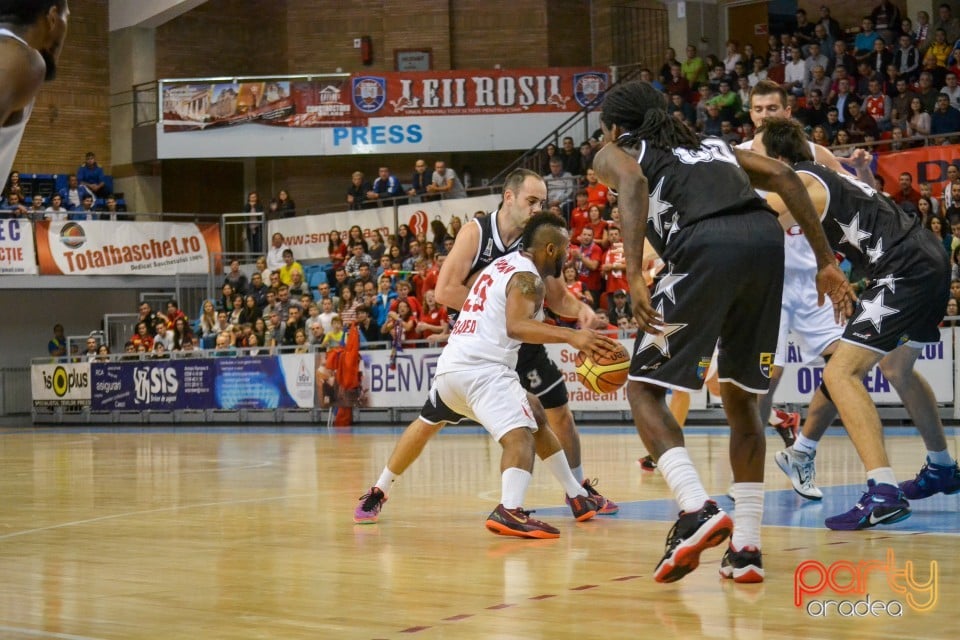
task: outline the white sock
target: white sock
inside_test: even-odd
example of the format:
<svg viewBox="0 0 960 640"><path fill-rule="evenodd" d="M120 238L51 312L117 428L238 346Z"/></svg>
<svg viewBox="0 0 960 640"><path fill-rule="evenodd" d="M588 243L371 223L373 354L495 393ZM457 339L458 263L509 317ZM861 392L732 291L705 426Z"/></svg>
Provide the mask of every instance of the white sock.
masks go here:
<svg viewBox="0 0 960 640"><path fill-rule="evenodd" d="M542 461L561 485L568 497L584 496L588 495L586 491L573 475L566 458L564 452L560 450Z"/></svg>
<svg viewBox="0 0 960 640"><path fill-rule="evenodd" d="M571 472L578 483L582 485L584 481L584 475L582 465L572 468L571 467Z"/></svg>
<svg viewBox="0 0 960 640"><path fill-rule="evenodd" d="M393 473L385 466L378 480L375 485L378 488L386 495L389 491L390 488L399 476L399 475Z"/></svg>
<svg viewBox="0 0 960 640"><path fill-rule="evenodd" d="M894 473L892 467L882 467L867 471L867 480L873 480L878 484L886 484L895 486L898 486L896 478Z"/></svg>
<svg viewBox="0 0 960 640"><path fill-rule="evenodd" d="M793 451L806 454L811 457L815 456L818 444L818 441L808 438L801 433L799 433L793 446Z"/></svg>
<svg viewBox="0 0 960 640"><path fill-rule="evenodd" d="M507 509L514 509L522 507L524 499L532 477L531 473L523 469L511 467L503 471L501 480L502 486L501 504Z"/></svg>
<svg viewBox="0 0 960 640"><path fill-rule="evenodd" d="M928 449L927 456L930 462L939 466L952 467L955 463L954 459L950 456L949 450L947 449L937 452L929 451Z"/></svg>
<svg viewBox="0 0 960 640"><path fill-rule="evenodd" d="M685 448L681 447L674 447L663 453L657 461L658 468L663 476L684 513L698 511L709 498L700 480L697 472Z"/></svg>
<svg viewBox="0 0 960 640"><path fill-rule="evenodd" d="M752 546L760 548L760 530L763 512L764 498L763 482L759 483L733 483L732 488L735 499L735 524L731 543L734 549L738 551L745 546Z"/></svg>
<svg viewBox="0 0 960 640"><path fill-rule="evenodd" d="M772 408L770 414L768 418L768 424L775 427L781 424L783 420L779 418L774 408Z"/></svg>

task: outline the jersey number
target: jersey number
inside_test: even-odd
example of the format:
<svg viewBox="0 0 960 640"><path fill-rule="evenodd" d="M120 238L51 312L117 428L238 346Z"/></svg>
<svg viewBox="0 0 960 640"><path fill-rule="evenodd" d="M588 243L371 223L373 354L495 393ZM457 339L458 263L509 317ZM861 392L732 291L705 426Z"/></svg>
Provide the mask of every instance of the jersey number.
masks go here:
<svg viewBox="0 0 960 640"><path fill-rule="evenodd" d="M478 279L473 288L470 295L465 302L462 308L463 312L482 312L485 304L488 286L493 283L493 278L488 274L482 274Z"/></svg>

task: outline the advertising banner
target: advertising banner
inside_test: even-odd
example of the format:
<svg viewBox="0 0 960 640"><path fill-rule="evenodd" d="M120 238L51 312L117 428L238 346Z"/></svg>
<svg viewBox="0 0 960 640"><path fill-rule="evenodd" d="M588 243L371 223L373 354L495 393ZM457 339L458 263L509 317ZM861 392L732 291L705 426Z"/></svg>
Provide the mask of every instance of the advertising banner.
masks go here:
<svg viewBox="0 0 960 640"><path fill-rule="evenodd" d="M79 363L54 362L49 364L35 364L31 366L31 383L33 407L76 407L89 406L91 402L91 385L90 366L87 362Z"/></svg>
<svg viewBox="0 0 960 640"><path fill-rule="evenodd" d="M824 363L820 358L806 365L800 364L805 358L798 347L790 340L787 355L787 361L775 398L777 403L808 404L814 392L822 381ZM916 364L916 370L931 384L937 403L952 403L954 395L953 374L953 330L949 328L941 328L941 342L924 347ZM864 383L873 401L878 404L891 405L903 404L896 392L877 366L864 379Z"/></svg>
<svg viewBox="0 0 960 640"><path fill-rule="evenodd" d="M38 273L34 240L33 225L25 219L8 219L0 221L0 275L34 275Z"/></svg>
<svg viewBox="0 0 960 640"><path fill-rule="evenodd" d="M885 182L887 192L893 194L899 190L898 180L901 173L909 173L913 179L913 189L917 190L920 183L930 183L934 197L940 197L947 182L947 168L951 163L960 167L960 145L949 145L947 146L930 146L898 152L879 155L878 169Z"/></svg>
<svg viewBox="0 0 960 640"><path fill-rule="evenodd" d="M433 379L441 348L411 349L398 352L392 368L388 351L362 351L364 366L363 395L368 401L361 406L382 408L395 407L420 407L426 398ZM625 387L612 394L597 394L580 383L577 378L574 363L577 351L568 345L546 345L548 354L563 374L568 392L571 411L630 411ZM705 389L691 395L691 409L706 409L707 395ZM632 353L633 339L623 339L622 344Z"/></svg>
<svg viewBox="0 0 960 640"><path fill-rule="evenodd" d="M328 235L331 230L339 230L342 236L352 225L360 225L366 237L379 228L385 239L395 227L392 206L382 208L343 212L274 220L268 222L268 237L281 232L287 246L292 249L297 260L328 258ZM429 221L439 219L448 226L452 217L457 214L465 224L478 210L489 211L499 206L500 196L488 195L479 197L444 200L402 205L398 209L399 223L409 225L413 233L424 231L430 240Z"/></svg>
<svg viewBox="0 0 960 640"><path fill-rule="evenodd" d="M91 405L93 410L174 410L308 408L313 407L314 391L313 355L289 355L274 357L235 357L104 363L92 363L93 390Z"/></svg>
<svg viewBox="0 0 960 640"><path fill-rule="evenodd" d="M165 131L176 132L252 123L286 127L322 127L363 125L363 114L359 113L361 120L354 119L350 98L350 79L342 76L332 76L323 78L294 80L285 79L218 82L174 81L161 81L161 88L163 103L162 123Z"/></svg>
<svg viewBox="0 0 960 640"><path fill-rule="evenodd" d="M210 271L210 256L222 253L218 224L171 223L161 222L79 221L58 222L40 221L36 223L38 257L41 275L148 275L205 274Z"/></svg>

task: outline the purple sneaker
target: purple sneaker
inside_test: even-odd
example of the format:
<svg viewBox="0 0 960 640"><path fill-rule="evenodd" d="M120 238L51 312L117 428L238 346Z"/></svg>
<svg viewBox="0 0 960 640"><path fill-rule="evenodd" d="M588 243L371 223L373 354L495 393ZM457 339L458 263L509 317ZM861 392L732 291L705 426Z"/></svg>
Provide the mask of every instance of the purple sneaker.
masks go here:
<svg viewBox="0 0 960 640"><path fill-rule="evenodd" d="M354 522L358 524L372 524L377 522L380 511L387 498L380 488L373 486L369 492L360 497L360 502L355 510L354 518Z"/></svg>
<svg viewBox="0 0 960 640"><path fill-rule="evenodd" d="M826 527L833 530L858 530L875 526L881 524L887 525L896 523L906 519L911 515L909 504L900 488L886 484L877 484L872 480L868 480L868 489L861 497L857 504L848 512L827 518L825 522Z"/></svg>
<svg viewBox="0 0 960 640"><path fill-rule="evenodd" d="M933 464L928 457L926 463L914 479L900 483L900 488L906 498L911 500L928 498L938 493L950 495L960 492L960 469L955 460L952 466L944 466Z"/></svg>

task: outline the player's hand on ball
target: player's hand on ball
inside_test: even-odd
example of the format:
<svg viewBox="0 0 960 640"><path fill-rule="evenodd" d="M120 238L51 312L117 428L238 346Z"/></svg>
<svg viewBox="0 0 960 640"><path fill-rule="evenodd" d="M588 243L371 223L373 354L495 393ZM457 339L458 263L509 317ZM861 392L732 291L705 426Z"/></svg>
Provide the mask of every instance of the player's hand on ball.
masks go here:
<svg viewBox="0 0 960 640"><path fill-rule="evenodd" d="M576 348L590 356L593 360L598 360L609 357L621 350L622 346L619 342L609 337L591 330L582 329L577 330L570 342L571 346Z"/></svg>

